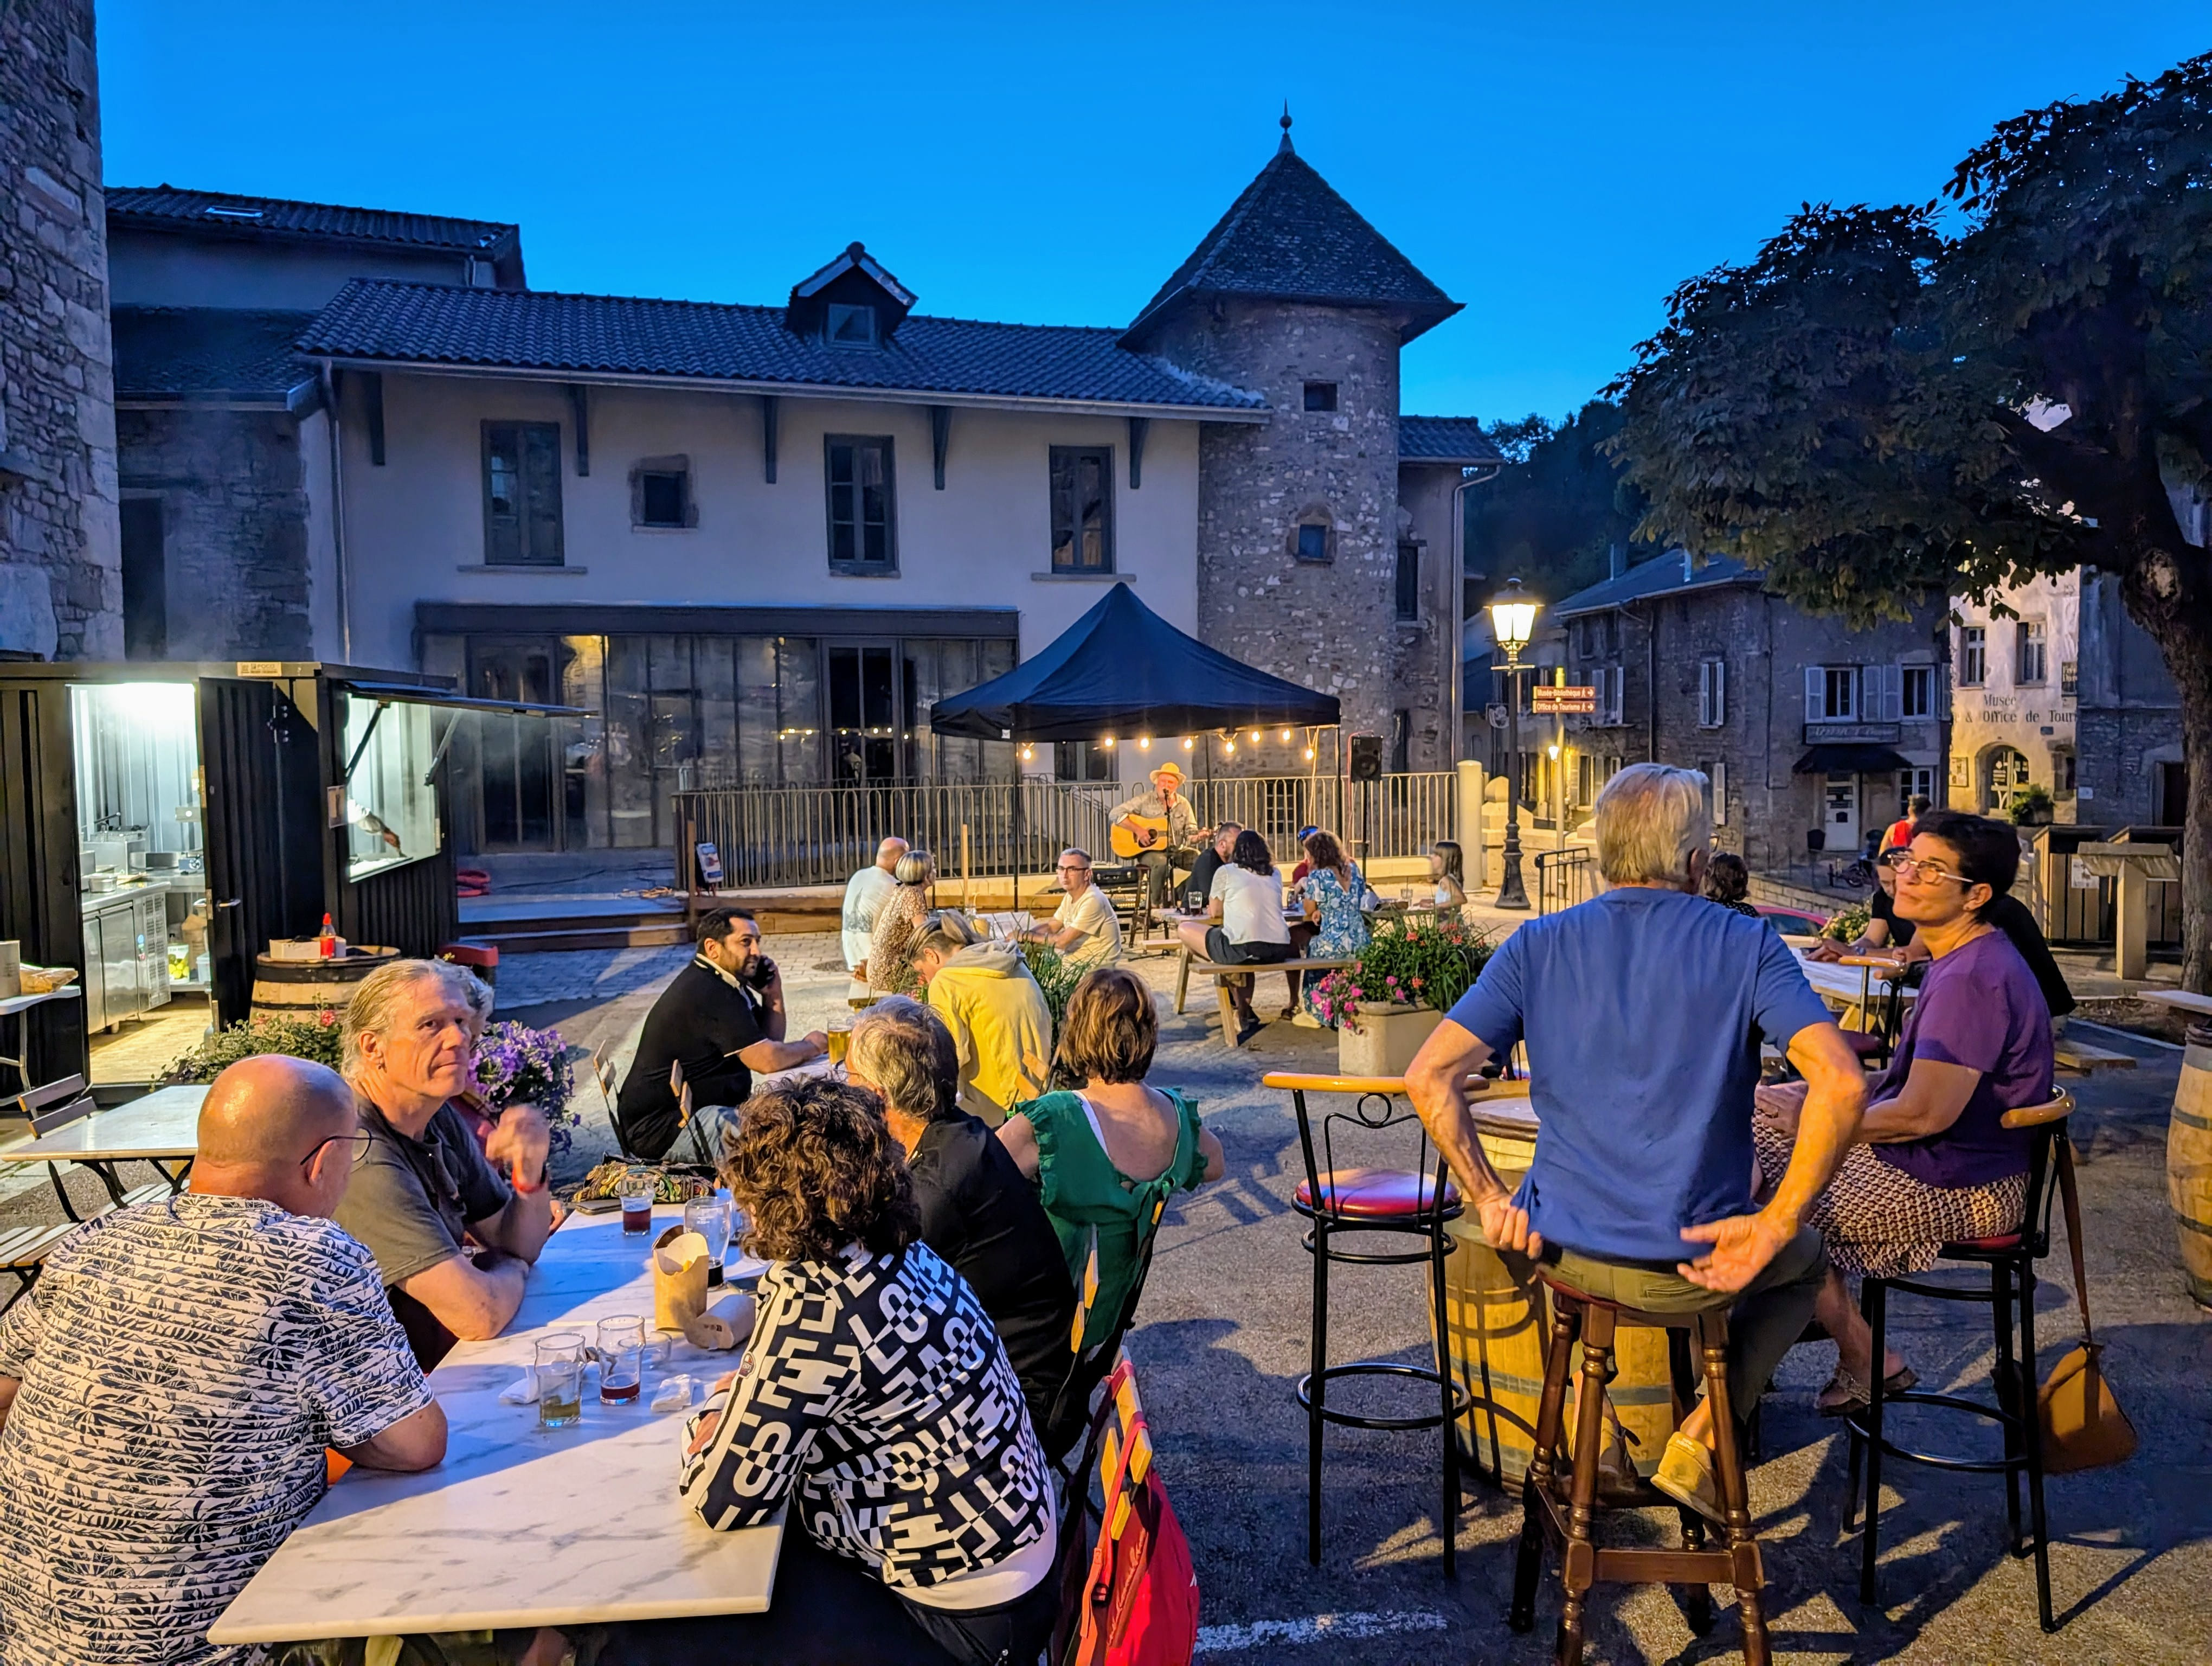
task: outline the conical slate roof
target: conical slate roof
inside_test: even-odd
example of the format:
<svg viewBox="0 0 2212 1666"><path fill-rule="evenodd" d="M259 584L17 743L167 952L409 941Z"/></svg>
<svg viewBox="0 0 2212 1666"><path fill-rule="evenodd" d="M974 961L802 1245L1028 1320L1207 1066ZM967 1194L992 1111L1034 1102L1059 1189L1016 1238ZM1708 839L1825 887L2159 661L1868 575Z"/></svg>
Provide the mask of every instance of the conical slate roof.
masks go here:
<svg viewBox="0 0 2212 1666"><path fill-rule="evenodd" d="M1159 317L1181 303L1217 295L1394 308L1409 319L1401 339L1408 341L1462 309L1295 153L1287 132L1287 119L1279 151L1140 313L1122 339L1133 347Z"/></svg>

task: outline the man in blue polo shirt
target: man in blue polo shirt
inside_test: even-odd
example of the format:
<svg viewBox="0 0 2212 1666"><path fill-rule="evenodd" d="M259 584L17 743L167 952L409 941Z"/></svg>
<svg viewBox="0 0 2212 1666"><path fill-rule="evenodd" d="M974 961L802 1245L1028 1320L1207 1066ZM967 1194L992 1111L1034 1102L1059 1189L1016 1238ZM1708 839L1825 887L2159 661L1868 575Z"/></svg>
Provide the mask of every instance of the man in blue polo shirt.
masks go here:
<svg viewBox="0 0 2212 1666"><path fill-rule="evenodd" d="M1826 1267L1818 1232L1800 1224L1855 1136L1866 1096L1863 1070L1788 948L1768 927L1701 897L1711 829L1703 774L1645 763L1619 772L1595 806L1599 866L1610 889L1584 905L1523 925L1505 940L1407 1071L1407 1092L1497 1249L1543 1260L1571 1286L1647 1311L1692 1312L1732 1301L1729 1372L1735 1415L1747 1417L1782 1357L1808 1322ZM1525 1040L1539 1132L1531 1168L1517 1191L1509 1191L1483 1156L1468 1112L1463 1079L1486 1059ZM1752 1120L1762 1035L1781 1047L1809 1085L1799 1136L1786 1174L1764 1177L1772 1198L1754 1210ZM1711 1409L1701 1403L1670 1443L1655 1484L1717 1520L1711 1468Z"/></svg>

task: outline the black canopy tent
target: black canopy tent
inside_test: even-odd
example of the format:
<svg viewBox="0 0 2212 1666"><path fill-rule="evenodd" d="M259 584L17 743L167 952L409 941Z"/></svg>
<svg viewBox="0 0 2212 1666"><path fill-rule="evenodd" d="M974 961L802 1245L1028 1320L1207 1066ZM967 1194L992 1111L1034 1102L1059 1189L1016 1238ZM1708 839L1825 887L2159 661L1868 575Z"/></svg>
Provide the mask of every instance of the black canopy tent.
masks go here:
<svg viewBox="0 0 2212 1666"><path fill-rule="evenodd" d="M935 703L930 726L939 735L1001 741L1096 741L1107 735L1183 734L1248 728L1334 727L1340 721L1339 700L1256 669L1188 636L1146 608L1125 583L1116 582L1101 600L1045 648L1002 676Z"/></svg>

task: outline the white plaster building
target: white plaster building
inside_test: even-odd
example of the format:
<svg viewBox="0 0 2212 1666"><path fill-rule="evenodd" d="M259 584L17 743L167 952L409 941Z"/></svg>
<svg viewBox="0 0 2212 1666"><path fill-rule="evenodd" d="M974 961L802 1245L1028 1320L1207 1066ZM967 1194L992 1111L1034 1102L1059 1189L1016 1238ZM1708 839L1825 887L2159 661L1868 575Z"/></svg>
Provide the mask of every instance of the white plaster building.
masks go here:
<svg viewBox="0 0 2212 1666"><path fill-rule="evenodd" d="M1986 605L1954 599L1950 642L1952 705L1948 801L1954 806L2002 816L2017 789L2038 784L2051 793L2057 820L2076 821L2076 705L2081 575L2076 571L2009 587Z"/></svg>

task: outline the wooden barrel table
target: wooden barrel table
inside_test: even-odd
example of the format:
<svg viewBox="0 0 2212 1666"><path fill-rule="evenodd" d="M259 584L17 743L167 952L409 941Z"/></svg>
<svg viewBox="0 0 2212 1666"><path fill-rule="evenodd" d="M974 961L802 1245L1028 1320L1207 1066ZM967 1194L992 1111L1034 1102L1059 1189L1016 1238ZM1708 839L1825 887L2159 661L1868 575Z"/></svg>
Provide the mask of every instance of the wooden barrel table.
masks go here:
<svg viewBox="0 0 2212 1666"><path fill-rule="evenodd" d="M1445 1227L1453 1242L1446 1264L1446 1324L1455 1376L1475 1403L1459 1425L1462 1462L1508 1490L1518 1488L1529 1465L1551 1316L1547 1293L1533 1276L1521 1277L1485 1240L1479 1219L1471 1212ZM1625 1328L1615 1335L1615 1378L1608 1391L1639 1474L1649 1480L1675 1426L1667 1332ZM1471 1105L1485 1156L1509 1187L1516 1186L1533 1159L1536 1123L1526 1097L1504 1097L1526 1084L1498 1084L1505 1093L1477 1097ZM1568 1395L1567 1438L1571 1450L1579 1378L1578 1348Z"/></svg>
<svg viewBox="0 0 2212 1666"><path fill-rule="evenodd" d="M314 1022L342 1014L357 985L373 971L400 957L398 948L355 945L344 957L310 960L279 960L264 954L257 956L250 1010L251 1019L287 1018Z"/></svg>
<svg viewBox="0 0 2212 1666"><path fill-rule="evenodd" d="M2166 1153L2167 1185L2185 1281L2191 1298L2201 1305L2212 1306L2212 1021L2195 1023L2188 1028L2184 1060L2170 1120Z"/></svg>

